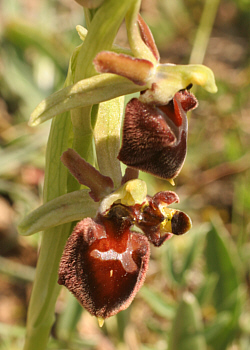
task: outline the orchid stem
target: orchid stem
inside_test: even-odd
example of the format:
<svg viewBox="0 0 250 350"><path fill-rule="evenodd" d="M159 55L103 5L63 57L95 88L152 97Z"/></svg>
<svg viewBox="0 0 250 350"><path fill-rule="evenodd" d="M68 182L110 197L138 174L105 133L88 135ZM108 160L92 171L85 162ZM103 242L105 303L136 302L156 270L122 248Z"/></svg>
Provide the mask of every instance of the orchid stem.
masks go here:
<svg viewBox="0 0 250 350"><path fill-rule="evenodd" d="M69 223L44 230L40 251L35 278L28 313L26 340L24 346L24 350L45 350L46 348L51 328L55 319L54 314L55 304L61 287L57 284L59 264L66 241L72 230L73 223ZM77 181L73 180L67 169L61 162L60 158L62 154L68 147L72 147L84 158L88 161L93 164L94 160L93 141L93 131L91 123L91 107L74 110L71 114L71 121L70 118L70 112L65 112L55 118L52 123L49 139L47 147L45 176L44 193L44 201L45 203L66 193L79 189L80 185ZM70 64L69 71L65 86L71 85L75 82L95 74L94 68L92 62L96 54L103 49L110 49L118 29L127 11L133 0L126 1L107 0L97 11L90 25L86 39Z"/></svg>

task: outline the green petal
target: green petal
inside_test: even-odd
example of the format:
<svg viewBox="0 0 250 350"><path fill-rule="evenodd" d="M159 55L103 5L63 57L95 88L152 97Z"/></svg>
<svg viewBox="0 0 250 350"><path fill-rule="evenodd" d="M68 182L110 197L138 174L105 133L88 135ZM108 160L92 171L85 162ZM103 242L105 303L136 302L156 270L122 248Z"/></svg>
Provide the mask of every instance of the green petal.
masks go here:
<svg viewBox="0 0 250 350"><path fill-rule="evenodd" d="M142 59L145 59L150 61L154 64L158 62L157 61L155 57L150 48L146 45L141 36L141 35L137 21L141 2L141 1L136 0L130 8L126 16L126 21L127 33L130 46L133 53L135 57Z"/></svg>
<svg viewBox="0 0 250 350"><path fill-rule="evenodd" d="M75 191L61 196L54 199L46 203L35 210L28 215L24 219L20 224L18 228L21 235L29 235L55 226L74 221L78 221L86 217L94 217L98 208L98 204L93 201L88 194L89 190L84 189L84 190Z"/></svg>
<svg viewBox="0 0 250 350"><path fill-rule="evenodd" d="M138 86L127 79L113 74L102 74L86 79L82 80L53 94L41 102L32 113L29 123L31 126L35 126L63 112L76 108L88 106L102 102L124 95L140 91L145 90L146 86Z"/></svg>
<svg viewBox="0 0 250 350"><path fill-rule="evenodd" d="M128 206L132 206L136 204L141 204L146 200L147 192L147 187L145 182L139 179L135 179L127 182L117 190L104 198L100 205L99 210L100 213L105 213L116 201L120 201L121 204Z"/></svg>
<svg viewBox="0 0 250 350"><path fill-rule="evenodd" d="M179 90L185 89L188 85L193 84L200 85L206 90L211 93L217 93L217 88L213 72L207 67L203 65L180 65L160 64L157 68L156 76L152 78L152 84L154 81L154 89L146 91L140 98L142 102L148 103L153 102L161 104L167 104Z"/></svg>
<svg viewBox="0 0 250 350"><path fill-rule="evenodd" d="M99 105L98 116L94 131L94 138L96 147L96 151L98 166L100 171L103 175L108 176L112 179L116 189L121 184L122 176L121 170L120 163L117 157L120 147L120 132L122 120L124 105L124 96L105 102L104 102Z"/></svg>

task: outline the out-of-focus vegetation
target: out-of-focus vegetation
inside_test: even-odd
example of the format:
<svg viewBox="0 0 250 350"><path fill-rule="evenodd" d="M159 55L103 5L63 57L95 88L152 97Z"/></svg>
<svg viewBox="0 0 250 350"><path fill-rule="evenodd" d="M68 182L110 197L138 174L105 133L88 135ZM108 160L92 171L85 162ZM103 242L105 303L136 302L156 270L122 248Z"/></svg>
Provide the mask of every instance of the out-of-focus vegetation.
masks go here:
<svg viewBox="0 0 250 350"><path fill-rule="evenodd" d="M106 321L103 328L99 329L95 320L63 289L56 306L57 319L49 345L50 349L72 349L193 350L215 349L250 350L250 214L250 127L249 78L250 0L220 0L212 32L207 28L206 19L213 18L211 1L204 14L204 0L143 0L141 13L151 28L162 57L162 61L181 64L198 61L203 57L207 33L208 43L204 63L214 71L219 91L213 96L199 89L195 90L200 106L190 115L189 130L189 146L187 160L181 173L176 180L176 190L182 201L177 207L186 211L193 219L193 229L185 236L172 238L160 248L152 248L150 267L145 284L129 309ZM50 124L46 123L35 128L28 127L27 122L33 109L42 99L61 87L66 75L68 61L73 48L81 42L75 30L77 24L84 24L82 8L71 0L38 1L24 0L2 0L0 4L0 171L0 350L7 349L13 350L22 348L25 331L25 321L39 243L39 235L24 238L17 235L16 225L22 216L40 204L46 143ZM151 194L161 190L174 189L167 183L143 174ZM118 37L122 42L124 37L122 30ZM203 28L199 27L203 17Z"/></svg>

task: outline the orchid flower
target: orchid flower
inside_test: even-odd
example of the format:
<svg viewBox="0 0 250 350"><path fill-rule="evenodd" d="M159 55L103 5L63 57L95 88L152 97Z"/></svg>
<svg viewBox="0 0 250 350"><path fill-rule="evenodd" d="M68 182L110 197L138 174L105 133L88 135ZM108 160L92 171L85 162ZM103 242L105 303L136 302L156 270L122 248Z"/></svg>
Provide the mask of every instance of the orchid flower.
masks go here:
<svg viewBox="0 0 250 350"><path fill-rule="evenodd" d="M210 69L202 65L187 65L161 64L159 54L150 30L139 14L140 0L76 0L79 4L85 7L85 16L88 30L77 25L78 34L83 42L72 54L64 87L41 102L31 115L29 124L34 126L53 118L47 149L44 192L44 204L26 217L19 225L20 234L28 235L44 230L35 279L28 314L25 350L44 350L54 318L54 307L61 285L65 285L91 314L102 320L128 307L145 279L150 253L149 242L159 247L172 236L185 233L191 228L191 221L187 214L167 206L180 200L173 191L160 192L151 197L147 195L146 183L137 178L139 170L146 171L170 181L179 173L185 159L187 135L187 112L197 106L197 101L189 90L194 83L211 92L217 92L214 77ZM123 19L125 19L130 50L112 44ZM124 101L124 95L139 92L140 97L129 102L126 107L121 147L120 138ZM128 167L123 177L119 161L124 162Z"/></svg>

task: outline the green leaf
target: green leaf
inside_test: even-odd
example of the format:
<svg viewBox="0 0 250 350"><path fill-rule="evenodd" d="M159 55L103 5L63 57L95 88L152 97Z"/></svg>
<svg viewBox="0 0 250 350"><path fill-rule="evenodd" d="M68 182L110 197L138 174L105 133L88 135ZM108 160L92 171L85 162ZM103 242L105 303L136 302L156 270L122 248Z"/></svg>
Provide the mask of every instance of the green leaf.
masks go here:
<svg viewBox="0 0 250 350"><path fill-rule="evenodd" d="M185 292L179 306L172 326L172 330L170 335L169 350L206 350L206 344L205 339L203 333L203 325L201 317L201 311L198 303L194 295L188 292Z"/></svg>
<svg viewBox="0 0 250 350"><path fill-rule="evenodd" d="M156 314L169 320L169 319L173 319L173 318L175 314L175 310L176 308L173 302L169 301L168 301L166 297L160 293L155 291L154 289L145 285L141 288L140 293L140 295L147 303Z"/></svg>
<svg viewBox="0 0 250 350"><path fill-rule="evenodd" d="M179 273L179 271L177 271L175 262L177 261L177 256L175 252L174 251L174 242L171 240L170 239L167 245L166 244L165 252L163 256L163 268L166 272L168 276L168 277L171 281L171 282L179 284L181 283L181 277Z"/></svg>
<svg viewBox="0 0 250 350"><path fill-rule="evenodd" d="M29 120L30 125L35 126L42 123L60 113L76 108L89 106L124 95L143 90L146 86L140 86L136 85L127 79L113 74L104 73L100 75L95 76L79 81L73 85L64 88L53 94L41 102L35 109L31 115L30 122Z"/></svg>
<svg viewBox="0 0 250 350"><path fill-rule="evenodd" d="M204 333L206 340L208 344L213 344L215 341L215 339L219 339L221 334L223 333L225 329L229 326L232 320L232 316L230 312L225 311L220 313L219 313L213 322L213 323L206 327Z"/></svg>
<svg viewBox="0 0 250 350"><path fill-rule="evenodd" d="M204 279L204 283L196 294L196 298L198 299L200 305L203 305L208 303L211 302L212 297L214 293L219 278L218 275L219 274L213 273L211 274L210 274Z"/></svg>
<svg viewBox="0 0 250 350"><path fill-rule="evenodd" d="M62 340L69 341L70 339L74 334L76 330L77 324L80 318L83 311L82 307L76 298L70 293L68 293L67 298L67 304L65 308L58 318L57 327L56 326L57 332L57 334L60 340Z"/></svg>
<svg viewBox="0 0 250 350"><path fill-rule="evenodd" d="M188 270L190 270L200 249L201 241L203 242L204 235L202 234L201 230L199 231L193 232L192 236L190 238L192 237L191 243L186 250L185 254L183 258L182 266L180 272L178 272L178 279L182 285L185 285L186 281L186 274Z"/></svg>
<svg viewBox="0 0 250 350"><path fill-rule="evenodd" d="M218 312L228 312L230 315L230 320L221 323L221 331L213 337L210 336L209 344L216 350L226 349L229 343L233 340L238 328L239 318L242 306L242 298L239 287L239 261L235 248L231 239L223 224L219 218L215 217L212 221L211 229L207 235L207 243L205 253L207 269L210 274L218 274L218 282L213 293L214 305Z"/></svg>
<svg viewBox="0 0 250 350"><path fill-rule="evenodd" d="M183 236L183 238L179 238L184 242L185 247L179 253L174 240L170 239L165 247L165 251L162 258L163 260L163 268L167 275L167 278L171 280L174 284L178 284L180 286L178 288L186 285L186 277L193 264L196 260L197 255L202 251L204 243L204 238L208 230L208 225L203 225L196 228L193 228L187 236Z"/></svg>
<svg viewBox="0 0 250 350"><path fill-rule="evenodd" d="M29 47L34 47L41 52L52 59L55 64L63 70L67 67L68 53L72 51L73 47L71 43L61 39L63 38L58 34L57 35L47 31L43 27L43 30L37 26L37 27L32 26L22 19L16 18L8 22L5 28L4 35L15 45L25 50Z"/></svg>
<svg viewBox="0 0 250 350"><path fill-rule="evenodd" d="M27 236L33 234L37 232L42 231L55 226L70 222L82 220L85 217L94 217L98 208L98 204L91 199L89 195L89 190L85 190L74 191L58 197L46 203L35 210L27 216L24 219L18 226L19 234Z"/></svg>
<svg viewBox="0 0 250 350"><path fill-rule="evenodd" d="M208 326L207 330L208 332L207 340L208 344L212 346L213 350L217 350L226 349L228 345L232 342L239 329L239 319L242 309L242 296L238 289L236 289L224 304L225 307L225 311L221 311L218 315L218 318ZM217 327L220 327L220 332L216 331ZM221 314L226 316L220 316Z"/></svg>
<svg viewBox="0 0 250 350"><path fill-rule="evenodd" d="M215 305L218 310L222 310L224 302L239 285L238 272L236 268L237 264L235 257L230 250L229 243L230 241L232 246L232 243L229 235L226 231L224 225L217 219L212 221L212 226L210 230L207 235L207 240L206 244L205 253L206 260L208 273L213 273L218 274L219 278L217 285L215 289L214 297Z"/></svg>

